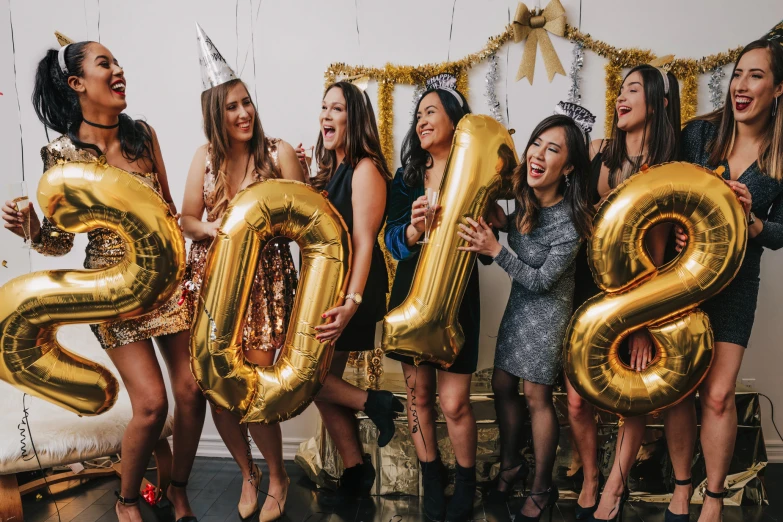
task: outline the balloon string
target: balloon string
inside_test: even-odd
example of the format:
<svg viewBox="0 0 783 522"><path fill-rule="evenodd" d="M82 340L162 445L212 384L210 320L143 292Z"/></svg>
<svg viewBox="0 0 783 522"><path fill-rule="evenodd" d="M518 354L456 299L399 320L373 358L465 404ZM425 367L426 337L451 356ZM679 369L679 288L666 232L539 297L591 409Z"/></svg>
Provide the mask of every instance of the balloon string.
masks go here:
<svg viewBox="0 0 783 522"><path fill-rule="evenodd" d="M98 34L98 41L100 44L101 40L100 29L101 15L100 4L100 0L97 0L98 12L98 22L97 26Z"/></svg>
<svg viewBox="0 0 783 522"><path fill-rule="evenodd" d="M277 504L278 510L281 514L283 510L278 499L270 494L266 491L260 488L260 481L261 477L256 475L255 471L256 469L253 459L251 446L252 442L249 432L246 439L246 455L249 468L250 476L249 482L253 485L256 492L256 497L260 493L264 493L266 497L271 497Z"/></svg>
<svg viewBox="0 0 783 522"><path fill-rule="evenodd" d="M256 57L255 53L254 32L254 22L252 16L250 18L251 35L251 39L253 63L254 83L254 93L255 97L254 100L257 105L259 102L257 91L257 80ZM259 4L258 9L256 15L256 20L260 9L262 1L259 0ZM252 0L249 0L251 12L252 12Z"/></svg>
<svg viewBox="0 0 783 522"><path fill-rule="evenodd" d="M48 483L45 472L43 468L36 450L29 422L29 408L24 400L29 396L24 392L22 399L23 416L22 421L18 424L18 428L22 437L21 442L22 460L28 461L35 457L40 472L47 490L53 503L54 503L58 519L61 522L61 516L59 507ZM33 456L27 457L26 439L29 435L30 444L33 452Z"/></svg>
<svg viewBox="0 0 783 522"><path fill-rule="evenodd" d="M17 79L16 57L15 50L15 39L13 22L11 5L9 1L9 20L11 36L13 61L14 83L18 111L20 135L21 155L21 159L22 181L25 181L24 158L24 147L21 109Z"/></svg>
<svg viewBox="0 0 783 522"><path fill-rule="evenodd" d="M235 59L234 65L235 69L233 70L237 70L238 66L239 42L238 16L239 4L239 0L236 0L235 11L235 32L237 40L236 46ZM240 77L242 72L240 71Z"/></svg>
<svg viewBox="0 0 783 522"><path fill-rule="evenodd" d="M450 27L449 40L447 54L447 62L450 61L450 50L452 39L453 30L454 24L455 11L457 0L454 0L452 9L451 22Z"/></svg>
<svg viewBox="0 0 783 522"><path fill-rule="evenodd" d="M357 41L358 51L360 59L360 62L364 65L361 49L360 31L359 26L358 4L358 0L355 0L355 21L357 36Z"/></svg>
<svg viewBox="0 0 783 522"><path fill-rule="evenodd" d="M420 433L421 438L424 445L425 453L425 458L427 458L428 454L426 442L420 423L416 406L416 397L415 390L418 373L418 365L415 365L414 383L412 387L407 384L411 376L409 374L406 378L406 383L411 395L411 403L409 407L413 421L413 426L411 430L412 434ZM437 452L436 457L437 459Z"/></svg>

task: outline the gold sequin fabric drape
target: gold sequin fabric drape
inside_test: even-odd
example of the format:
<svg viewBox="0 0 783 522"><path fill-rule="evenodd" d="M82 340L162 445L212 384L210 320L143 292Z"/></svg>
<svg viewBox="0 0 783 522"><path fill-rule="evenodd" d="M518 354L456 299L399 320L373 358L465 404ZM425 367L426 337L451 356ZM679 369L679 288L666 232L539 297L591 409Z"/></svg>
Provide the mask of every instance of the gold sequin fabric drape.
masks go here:
<svg viewBox="0 0 783 522"><path fill-rule="evenodd" d="M177 302L179 296L176 294L160 308L136 318L119 320L90 326L104 350L114 348L155 337L172 334L188 329L190 325L182 315ZM89 232L84 268L91 269L105 268L117 264L125 254L124 242L119 235L106 229L99 228ZM46 171L54 165L77 161L104 161L103 157L97 158L86 150L79 148L66 136L61 136L40 150ZM45 255L58 256L68 253L73 246L74 234L59 229L46 219L43 220L39 242L31 244L35 250ZM160 194L161 188L156 173L132 173Z"/></svg>
<svg viewBox="0 0 783 522"><path fill-rule="evenodd" d="M265 351L279 349L284 341L286 329L293 305L295 291L298 283L296 270L287 240L277 239L267 244L258 262L248 309L243 328L243 344L245 349L260 349ZM193 283L194 290L188 293L186 302L183 306L183 315L190 325L198 307L199 290L202 286L204 269L212 238L199 241L194 241L190 248L186 278ZM214 215L216 174L212 169L209 152L206 162L203 190L204 202L208 221L214 221L223 217ZM279 139L268 139L268 148L273 161L277 164Z"/></svg>

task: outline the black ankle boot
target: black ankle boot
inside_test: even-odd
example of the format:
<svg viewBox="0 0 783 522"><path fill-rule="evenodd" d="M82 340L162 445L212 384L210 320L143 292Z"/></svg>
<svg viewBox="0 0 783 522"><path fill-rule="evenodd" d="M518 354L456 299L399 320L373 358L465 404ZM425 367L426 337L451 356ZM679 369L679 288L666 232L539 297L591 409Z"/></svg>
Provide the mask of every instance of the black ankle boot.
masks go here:
<svg viewBox="0 0 783 522"><path fill-rule="evenodd" d="M370 459L370 455L363 455L363 463L349 468L346 468L339 480L339 486L335 492L323 490L318 493L318 503L324 506L333 507L340 505L354 503L361 499L369 496L375 477L375 469Z"/></svg>
<svg viewBox="0 0 783 522"><path fill-rule="evenodd" d="M457 463L454 493L450 500L446 514L446 522L466 522L472 520L473 516L473 507L476 488L476 472L475 465L469 468L463 468Z"/></svg>
<svg viewBox="0 0 783 522"><path fill-rule="evenodd" d="M424 514L427 519L434 522L443 522L446 511L446 500L444 491L447 481L447 472L439 454L434 461L428 462L419 461L422 472L423 496L422 501Z"/></svg>
<svg viewBox="0 0 783 522"><path fill-rule="evenodd" d="M368 390L368 396L364 408L364 412L373 422L379 430L378 443L379 447L384 447L390 442L394 435L395 431L394 421L399 413L405 412L405 408L401 401L394 396L391 392L387 391Z"/></svg>

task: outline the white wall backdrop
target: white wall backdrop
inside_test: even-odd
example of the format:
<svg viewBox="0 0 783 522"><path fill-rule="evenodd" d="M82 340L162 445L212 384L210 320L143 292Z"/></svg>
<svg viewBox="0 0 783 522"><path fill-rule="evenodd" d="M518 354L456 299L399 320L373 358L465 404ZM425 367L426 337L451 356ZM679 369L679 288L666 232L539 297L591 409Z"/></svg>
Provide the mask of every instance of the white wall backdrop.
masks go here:
<svg viewBox="0 0 783 522"><path fill-rule="evenodd" d="M330 62L380 66L386 63L419 64L458 58L482 48L489 36L501 33L517 3L512 0L456 0L451 41L453 0L374 2L347 0L243 0L235 2L212 0L133 0L0 0L0 153L0 184L22 180L22 165L30 192L34 192L42 170L39 150L47 141L43 127L36 118L30 101L35 68L46 49L56 47L55 29L77 40L99 40L108 46L126 70L129 115L146 118L158 132L175 201L181 202L187 170L195 148L203 143L199 97L201 89L195 38L195 22L199 22L224 55L257 95L257 104L266 132L294 144L312 145L316 138L324 71ZM741 45L759 37L783 18L783 3L778 0L749 0L742 5L742 16L737 16L738 3L709 0L562 0L569 22L614 46L650 48L660 55L699 57ZM755 378L755 386L783 409L783 389L778 382L783 356L779 341L783 288L783 253L766 252L762 268L762 284L756 324L740 378ZM499 53L501 78L496 89L505 114L506 102L517 145L523 147L533 126L567 96L568 78L559 75L549 85L542 59L538 58L534 85L513 81L522 53L522 44L507 44ZM497 267L482 267L482 322L480 368L491 366L496 334L511 284ZM79 237L73 251L63 258L46 258L18 247L19 241L3 230L1 255L9 267L0 267L0 284L28 270L81 267L87 237ZM583 104L599 116L594 136L603 135L604 59L587 52L582 77ZM287 457L291 456L296 444L314 433L316 414L313 408L283 426ZM395 140L397 151L409 121L412 87L400 86L395 91ZM471 71L469 100L474 112L488 112L484 92L485 64ZM203 454L225 454L210 419L204 430ZM783 461L783 446L776 439L765 405L765 435L773 454ZM572 44L563 38L551 38L565 68L570 66ZM81 352L101 349L86 327L77 327L84 342ZM699 113L710 110L706 76L701 78ZM399 371L395 364L387 363L387 371ZM370 93L373 100L377 89L371 84Z"/></svg>

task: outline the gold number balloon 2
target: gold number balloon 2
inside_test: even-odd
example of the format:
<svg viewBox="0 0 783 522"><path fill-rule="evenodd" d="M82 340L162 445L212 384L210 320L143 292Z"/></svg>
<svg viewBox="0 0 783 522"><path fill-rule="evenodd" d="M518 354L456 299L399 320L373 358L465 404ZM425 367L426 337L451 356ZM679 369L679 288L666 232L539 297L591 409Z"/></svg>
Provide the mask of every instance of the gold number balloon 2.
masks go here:
<svg viewBox="0 0 783 522"><path fill-rule="evenodd" d="M708 317L695 306L722 290L733 279L743 260L747 238L746 218L737 197L716 173L700 167L685 163L670 163L648 169L632 177L610 194L595 217L593 236L589 244L589 261L597 284L605 292L590 299L572 317L565 339L566 371L571 384L587 400L599 408L624 416L634 416L652 413L677 403L694 390L706 375L712 360L713 338ZM677 222L687 229L689 241L682 253L673 261L660 268L655 267L643 244L645 233L652 227L664 221ZM645 371L633 371L620 360L618 348L622 339L632 332L646 326L651 334L658 354Z"/></svg>
<svg viewBox="0 0 783 522"><path fill-rule="evenodd" d="M57 328L65 324L106 322L113 319L134 317L150 311L165 303L176 290L184 271L185 254L184 243L178 224L166 204L152 188L133 175L120 169L94 162L72 162L52 167L44 174L38 187L38 201L45 214L55 225L68 232L81 233L97 228L106 228L120 235L125 242L125 254L118 264L108 268L95 270L55 270L36 272L13 279L0 289L0 379L23 391L81 415L96 415L107 410L115 403L119 383L106 368L63 348L56 339Z"/></svg>
<svg viewBox="0 0 783 522"><path fill-rule="evenodd" d="M417 361L432 361L447 367L453 363L464 343L464 335L457 319L460 306L477 254L456 250L464 242L457 236L458 226L467 216L476 219L485 214L489 204L497 199L511 196L511 174L518 161L510 133L492 117L479 115L466 115L457 125L450 154L441 185L439 204L442 208L432 229L428 244L423 245L409 294L405 300L385 316L382 346L386 352L395 352L412 357Z"/></svg>
<svg viewBox="0 0 783 522"><path fill-rule="evenodd" d="M192 370L207 398L217 406L242 416L242 422L274 423L294 417L308 406L326 378L333 353L333 345L316 341L314 327L323 323L322 314L337 303L347 281L350 261L350 238L342 218L323 195L302 183L282 180L270 180L251 185L234 198L223 217L218 234L210 248L191 338ZM295 240L300 247L302 255L299 284L284 345L276 363L268 367L260 367L246 361L242 353L242 327L259 257L268 241L280 236Z"/></svg>

